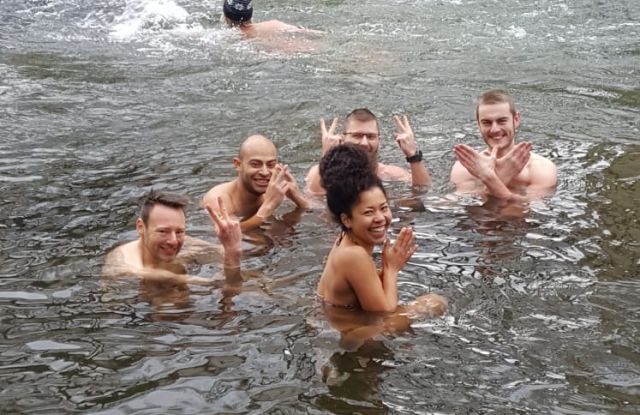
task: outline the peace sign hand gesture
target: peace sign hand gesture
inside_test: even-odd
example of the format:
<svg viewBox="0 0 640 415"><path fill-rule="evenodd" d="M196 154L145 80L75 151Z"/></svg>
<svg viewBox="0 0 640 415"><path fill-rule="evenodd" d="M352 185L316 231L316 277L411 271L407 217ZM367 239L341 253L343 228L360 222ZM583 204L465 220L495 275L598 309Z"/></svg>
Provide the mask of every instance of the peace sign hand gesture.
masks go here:
<svg viewBox="0 0 640 415"><path fill-rule="evenodd" d="M396 126L397 130L395 135L395 139L397 143L407 158L408 157L415 155L417 150L417 143L413 132L408 120L408 117L405 115L401 117L397 116L393 116Z"/></svg>
<svg viewBox="0 0 640 415"><path fill-rule="evenodd" d="M322 155L324 156L329 149L336 145L343 144L343 136L335 133L337 127L338 121L338 117L335 117L333 120L331 125L327 131L324 119L321 117L320 123L322 146Z"/></svg>
<svg viewBox="0 0 640 415"><path fill-rule="evenodd" d="M222 197L218 196L217 201L218 207L215 211L210 205L206 205L206 209L215 226L215 231L218 237L226 251L240 251L242 235L241 231L240 224L237 220L231 219L224 205Z"/></svg>

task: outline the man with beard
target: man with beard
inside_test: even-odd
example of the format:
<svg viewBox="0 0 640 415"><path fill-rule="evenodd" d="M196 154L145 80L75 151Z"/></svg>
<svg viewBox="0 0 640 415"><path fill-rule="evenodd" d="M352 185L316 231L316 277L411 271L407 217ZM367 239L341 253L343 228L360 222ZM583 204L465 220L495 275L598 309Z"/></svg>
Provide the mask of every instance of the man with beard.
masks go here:
<svg viewBox="0 0 640 415"><path fill-rule="evenodd" d="M481 134L487 148L480 152L462 143L453 147L457 160L451 171L451 181L460 192L485 192L500 199L522 201L548 194L554 190L557 182L557 170L555 164L546 158L532 152L530 142L521 142L515 145L514 138L521 119L520 113L516 111L512 98L503 90L489 90L480 97L476 109L476 120Z"/></svg>
<svg viewBox="0 0 640 415"><path fill-rule="evenodd" d="M209 279L186 275L186 265L198 262L210 262L215 257L219 257L222 249L224 269L238 272L240 267L241 245L241 233L239 223L230 218L221 199L217 199L215 210L208 205L207 210L215 225L215 231L223 247L185 235L186 218L185 213L188 201L185 196L174 193L152 191L144 198L140 214L136 221L136 228L139 239L121 245L110 252L106 259L103 273L105 277L137 276L146 282L170 282L176 284L194 283L199 284L209 284Z"/></svg>
<svg viewBox="0 0 640 415"><path fill-rule="evenodd" d="M240 218L240 225L243 232L256 228L263 224L266 218L270 218L286 197L295 203L297 207L305 209L309 207L309 202L305 198L287 167L278 163L276 147L269 139L261 135L253 135L246 138L240 147L239 155L233 159L233 164L238 174L237 178L232 181L218 185L209 190L203 199L203 205L212 206L218 198L222 199L230 214Z"/></svg>
<svg viewBox="0 0 640 415"><path fill-rule="evenodd" d="M344 127L344 133L340 135L336 133L338 118L334 118L331 126L327 129L324 120L320 122L322 142L322 156L331 148L337 144L346 143L356 144L362 148L369 154L377 174L381 180L411 180L413 186L430 186L431 178L422 157L422 153L417 147L416 139L406 116L394 116L394 121L397 129L395 140L404 154L410 166L410 172L399 166L382 164L378 159L380 144L380 131L377 117L367 108L354 109L347 117ZM308 191L317 194L324 194L319 172L319 165L314 165L309 171L306 178Z"/></svg>

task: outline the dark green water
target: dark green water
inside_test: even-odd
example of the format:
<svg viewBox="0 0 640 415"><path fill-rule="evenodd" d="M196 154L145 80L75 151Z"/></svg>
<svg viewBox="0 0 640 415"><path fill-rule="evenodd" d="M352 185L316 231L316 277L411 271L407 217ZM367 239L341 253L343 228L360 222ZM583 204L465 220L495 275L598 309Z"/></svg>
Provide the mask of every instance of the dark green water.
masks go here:
<svg viewBox="0 0 640 415"><path fill-rule="evenodd" d="M2 413L284 413L611 414L640 413L640 213L640 87L640 4L635 1L433 1L415 0L256 2L255 20L275 18L328 32L317 52L285 54L258 49L219 25L218 1L3 1L0 5L0 296L0 408ZM234 177L231 160L244 136L259 131L272 138L299 180L320 155L319 121L366 105L380 116L384 139L381 158L401 165L404 159L393 142L391 115L407 113L434 178L434 188L415 197L404 184L390 186L393 198L413 197L415 209L394 208L400 223L413 222L421 247L399 279L403 301L433 289L450 299L450 314L444 319L415 323L411 332L378 337L355 352L345 352L315 304L314 290L334 233L321 208L305 214L295 226L281 220L263 234L263 245L248 245L243 267L251 273L238 295L193 286L190 293L158 293L178 298L174 306L151 305L148 292L134 283L105 287L99 276L104 255L119 241L133 239L137 199L151 188L186 192L194 202L189 216L189 233L211 239L209 221L194 203L212 186ZM474 97L494 86L511 91L524 118L518 136L533 143L535 151L554 160L560 169L557 194L532 204L524 218L505 218L476 200L451 197L448 181L454 143L482 144L473 121ZM192 270L203 277L220 273L216 264Z"/></svg>

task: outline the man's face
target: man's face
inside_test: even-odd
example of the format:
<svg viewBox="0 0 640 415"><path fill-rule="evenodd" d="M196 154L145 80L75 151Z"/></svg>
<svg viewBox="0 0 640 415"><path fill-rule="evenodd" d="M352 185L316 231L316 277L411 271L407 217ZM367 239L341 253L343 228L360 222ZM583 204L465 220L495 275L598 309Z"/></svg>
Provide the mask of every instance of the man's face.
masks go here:
<svg viewBox="0 0 640 415"><path fill-rule="evenodd" d="M185 237L185 215L182 210L170 207L160 204L155 204L150 211L146 226L140 217L136 224L143 246L151 258L158 262L173 262L183 246Z"/></svg>
<svg viewBox="0 0 640 415"><path fill-rule="evenodd" d="M489 148L492 149L497 146L500 153L508 149L513 145L516 129L520 123L520 114L516 112L515 116L510 112L509 103L505 103L489 104L481 104L478 108L478 124L482 137Z"/></svg>
<svg viewBox="0 0 640 415"><path fill-rule="evenodd" d="M241 183L245 190L256 195L261 195L265 193L269 183L269 181L277 163L277 154L274 146L266 143L255 143L245 149L240 158L235 158L234 163Z"/></svg>
<svg viewBox="0 0 640 415"><path fill-rule="evenodd" d="M347 143L355 144L359 146L372 156L377 155L380 143L379 129L376 120L371 120L363 122L353 119L348 119L345 125L344 140Z"/></svg>

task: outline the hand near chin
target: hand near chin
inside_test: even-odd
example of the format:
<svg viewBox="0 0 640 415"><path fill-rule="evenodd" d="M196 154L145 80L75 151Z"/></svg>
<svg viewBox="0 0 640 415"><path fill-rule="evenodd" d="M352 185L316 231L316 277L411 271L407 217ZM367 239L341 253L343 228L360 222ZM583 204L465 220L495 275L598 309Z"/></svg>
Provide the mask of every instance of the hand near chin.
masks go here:
<svg viewBox="0 0 640 415"><path fill-rule="evenodd" d="M285 174L285 178L288 184L287 189L285 195L298 206L305 209L309 207L309 204L299 187L296 180L290 172L286 164L283 168Z"/></svg>
<svg viewBox="0 0 640 415"><path fill-rule="evenodd" d="M391 244L388 238L384 244L382 254L382 262L383 268L389 269L397 272L404 267L418 247L415 243L415 236L411 227L403 227L399 233L395 243Z"/></svg>
<svg viewBox="0 0 640 415"><path fill-rule="evenodd" d="M286 168L279 164L277 164L271 175L271 177L266 191L263 198L263 202L260 208L257 212L258 216L265 218L271 216L276 209L280 206L289 188L289 183L286 176L287 172Z"/></svg>

